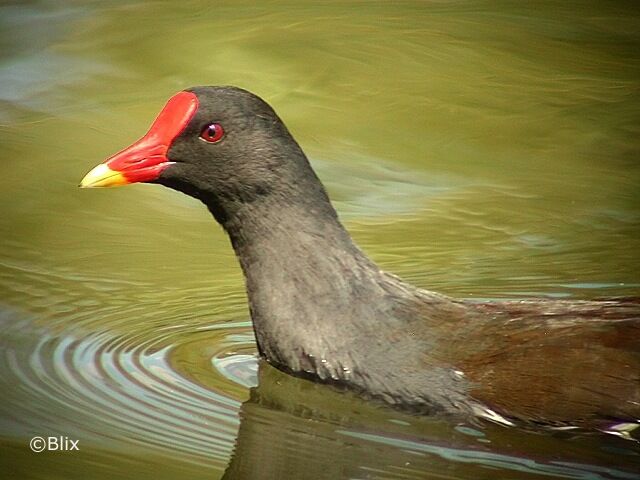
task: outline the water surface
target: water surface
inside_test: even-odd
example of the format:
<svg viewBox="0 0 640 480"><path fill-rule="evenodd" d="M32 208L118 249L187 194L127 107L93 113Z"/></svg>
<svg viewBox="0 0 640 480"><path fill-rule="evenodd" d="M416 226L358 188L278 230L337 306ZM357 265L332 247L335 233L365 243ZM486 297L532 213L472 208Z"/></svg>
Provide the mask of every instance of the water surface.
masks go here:
<svg viewBox="0 0 640 480"><path fill-rule="evenodd" d="M446 478L638 478L640 454L635 445L613 437L549 437L489 426L483 428L405 416L258 365L241 274L225 235L198 202L157 186L138 185L117 190L79 191L76 183L89 168L142 135L169 95L189 86L231 84L250 89L271 102L306 151L355 239L382 267L422 287L465 298L589 298L640 293L639 125L640 17L634 2L331 2L315 5L297 2L219 2L36 1L3 3L0 7L0 394L1 463L12 478L334 478L381 479ZM81 452L32 453L27 442L34 436L63 435L80 440Z"/></svg>

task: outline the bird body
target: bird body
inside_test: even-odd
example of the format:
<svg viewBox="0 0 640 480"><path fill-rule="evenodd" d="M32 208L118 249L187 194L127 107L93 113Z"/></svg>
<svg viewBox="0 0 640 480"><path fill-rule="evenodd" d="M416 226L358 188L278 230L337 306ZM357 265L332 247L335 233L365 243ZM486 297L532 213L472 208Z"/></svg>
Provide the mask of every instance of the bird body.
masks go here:
<svg viewBox="0 0 640 480"><path fill-rule="evenodd" d="M269 105L251 92L231 87L197 87L173 96L144 139L110 158L87 175L81 186L106 186L138 182L160 183L201 200L228 234L243 271L258 349L264 359L288 373L346 388L398 408L428 414L439 414L469 420L481 417L501 424L564 429L578 428L597 429L625 436L640 420L640 303L636 300L581 301L539 300L481 302L456 299L414 287L383 271L356 246L338 218L326 192L298 144Z"/></svg>

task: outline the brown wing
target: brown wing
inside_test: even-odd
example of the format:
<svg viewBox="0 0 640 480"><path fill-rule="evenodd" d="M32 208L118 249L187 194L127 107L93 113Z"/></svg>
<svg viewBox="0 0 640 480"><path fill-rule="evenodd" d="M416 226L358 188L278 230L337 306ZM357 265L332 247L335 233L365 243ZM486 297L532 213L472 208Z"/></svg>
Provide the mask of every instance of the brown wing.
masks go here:
<svg viewBox="0 0 640 480"><path fill-rule="evenodd" d="M466 375L473 383L472 396L504 415L535 423L566 424L588 427L595 427L608 419L618 421L634 421L640 419L640 304L633 301L580 302L532 301L528 302L500 302L476 305L480 311L494 319L483 330L482 338L461 366Z"/></svg>

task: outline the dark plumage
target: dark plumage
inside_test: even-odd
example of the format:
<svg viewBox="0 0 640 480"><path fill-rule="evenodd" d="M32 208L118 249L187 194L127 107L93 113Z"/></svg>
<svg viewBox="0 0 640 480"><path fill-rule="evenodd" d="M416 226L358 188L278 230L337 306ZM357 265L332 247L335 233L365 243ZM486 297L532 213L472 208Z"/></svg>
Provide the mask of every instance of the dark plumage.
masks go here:
<svg viewBox="0 0 640 480"><path fill-rule="evenodd" d="M272 364L289 373L351 389L399 408L466 419L481 416L500 423L563 428L579 427L617 432L630 430L640 420L640 304L633 300L587 301L560 301L540 300L481 303L455 299L414 287L379 269L354 243L341 224L322 185L303 152L274 111L263 100L245 90L229 87L199 87L188 90L196 96L198 107L178 135L169 144L165 160L172 162L151 180L202 200L227 232L244 273L259 353ZM215 144L199 138L204 127L214 122L224 127L224 137ZM119 164L114 157L106 163L115 171Z"/></svg>

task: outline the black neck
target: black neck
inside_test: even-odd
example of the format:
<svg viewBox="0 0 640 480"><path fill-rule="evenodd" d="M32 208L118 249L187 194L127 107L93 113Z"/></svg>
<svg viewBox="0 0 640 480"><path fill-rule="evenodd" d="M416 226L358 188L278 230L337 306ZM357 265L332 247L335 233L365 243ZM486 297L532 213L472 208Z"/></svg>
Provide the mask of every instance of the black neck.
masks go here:
<svg viewBox="0 0 640 480"><path fill-rule="evenodd" d="M222 224L229 236L244 273L252 318L260 350L267 357L284 363L286 359L279 358L282 351L290 351L295 346L303 349L311 331L322 337L322 332L342 324L355 305L374 299L379 273L378 267L360 251L342 225L324 189L309 166L309 172L301 177L305 184L284 182L287 190L272 193L235 209L233 216L227 216ZM326 348L316 344L317 349ZM210 208L215 215L215 206ZM287 347L282 342L291 343Z"/></svg>

